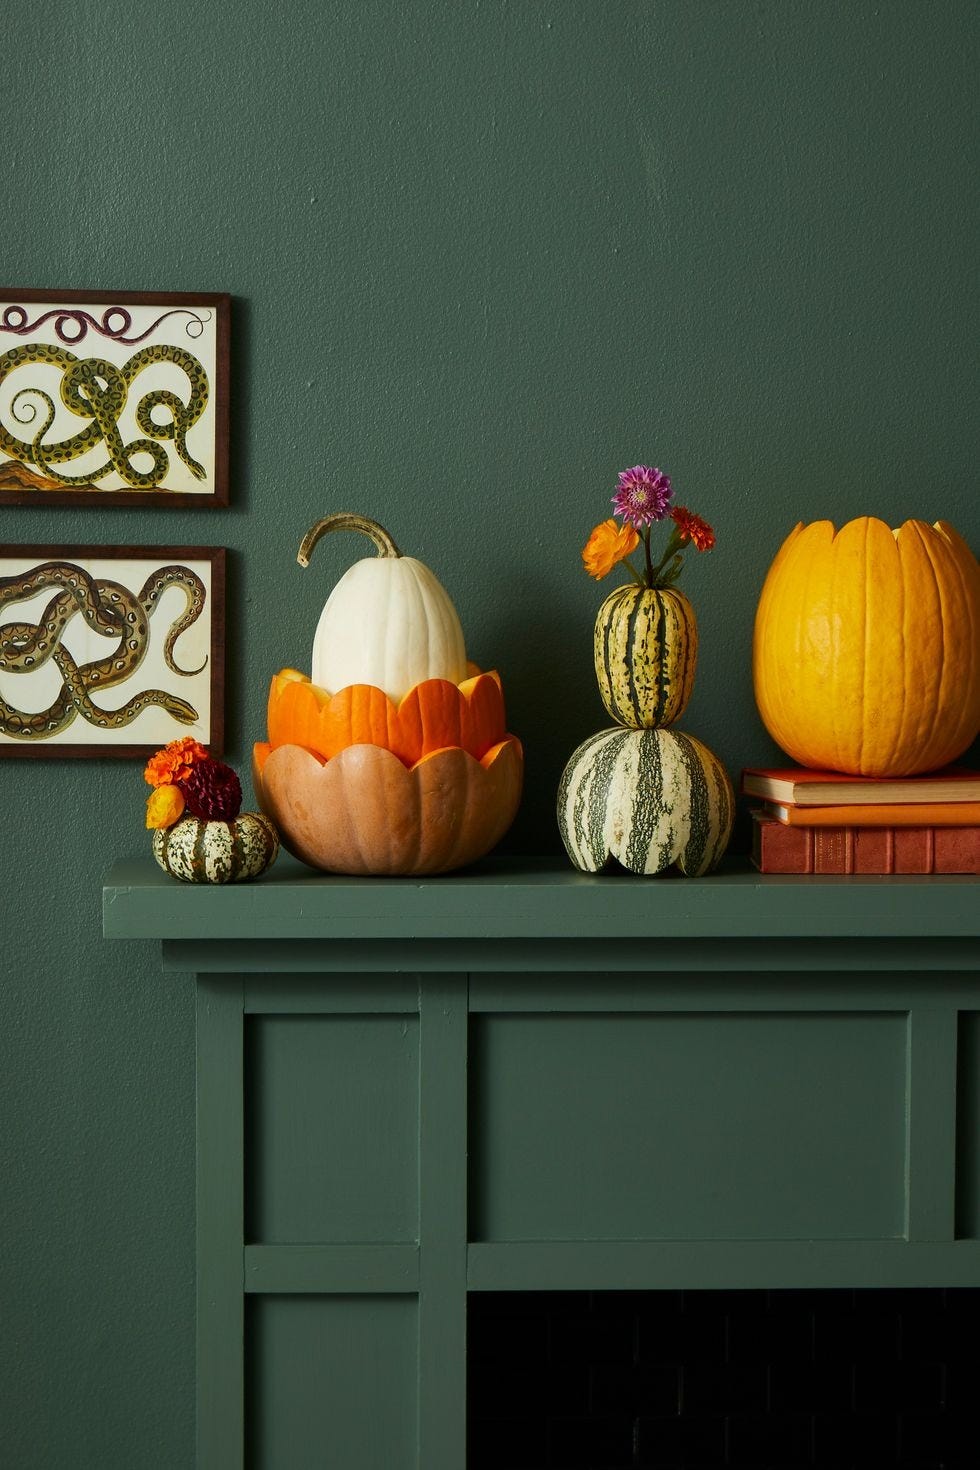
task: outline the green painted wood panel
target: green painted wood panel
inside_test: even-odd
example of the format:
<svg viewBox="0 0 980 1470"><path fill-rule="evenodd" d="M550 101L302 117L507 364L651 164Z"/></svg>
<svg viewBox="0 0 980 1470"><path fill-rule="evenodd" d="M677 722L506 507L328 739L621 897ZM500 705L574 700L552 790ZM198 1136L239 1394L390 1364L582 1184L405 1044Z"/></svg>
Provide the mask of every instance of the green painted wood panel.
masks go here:
<svg viewBox="0 0 980 1470"><path fill-rule="evenodd" d="M466 1459L466 1275L468 1010L466 976L424 978L421 991L421 1066L419 1163L420 1239L419 1301L419 1465L422 1470L460 1470Z"/></svg>
<svg viewBox="0 0 980 1470"><path fill-rule="evenodd" d="M373 1014L380 1013L411 1014L418 1010L419 977L415 974L375 974L367 985L362 974L332 970L329 985L324 985L322 968L315 974L281 973L271 961L264 969L248 974L244 980L244 1003L246 1014ZM295 956L291 945L289 959L295 964ZM282 941L278 944L280 964L282 960ZM400 946L403 955L407 952L405 944Z"/></svg>
<svg viewBox="0 0 980 1470"><path fill-rule="evenodd" d="M247 1322L248 1403L248 1470L420 1470L417 1454L417 1312L415 1299L407 1296L251 1296ZM198 1470L210 1470L210 1462L201 1462Z"/></svg>
<svg viewBox="0 0 980 1470"><path fill-rule="evenodd" d="M970 1009L959 1016L958 1039L957 1138L956 1151L956 1231L958 1237L965 1239L980 1239L980 1010Z"/></svg>
<svg viewBox="0 0 980 1470"><path fill-rule="evenodd" d="M288 964L295 973L353 979L383 974L412 981L417 973L512 972L524 982L529 974L667 974L687 972L754 975L839 972L861 975L872 972L887 977L907 972L943 975L976 973L977 942L966 938L809 938L804 946L788 937L776 938L671 938L658 934L611 937L597 919L603 937L538 940L531 938L492 939L480 934L476 938L379 940L369 934L362 939L300 939L288 943ZM281 973L284 963L284 940L222 938L218 944L207 939L163 941L163 969L170 972L229 973L263 976ZM320 1009L345 1008L326 999ZM269 1008L260 995L256 1009Z"/></svg>
<svg viewBox="0 0 980 1470"><path fill-rule="evenodd" d="M957 1069L957 1008L931 997L914 1006L909 1015L907 1121L908 1128L906 1233L910 1240L952 1241L955 1231Z"/></svg>
<svg viewBox="0 0 980 1470"><path fill-rule="evenodd" d="M196 1245L197 1378L196 1435L198 1470L241 1470L244 1450L244 1316L242 1265L244 1145L242 1122L242 980L223 977L200 979L197 994L196 1056L197 1072Z"/></svg>
<svg viewBox="0 0 980 1470"><path fill-rule="evenodd" d="M471 1076L471 1240L500 1240L894 1238L904 1232L906 1183L906 1018L900 1014L811 1013L798 1014L525 1016L484 1017L475 1023Z"/></svg>
<svg viewBox="0 0 980 1470"><path fill-rule="evenodd" d="M245 1035L245 1095L247 1147L246 1222L248 1239L256 1242L403 1241L417 1238L418 1016L289 1015L248 1017Z"/></svg>
<svg viewBox="0 0 980 1470"><path fill-rule="evenodd" d="M473 1243L468 1249L468 1283L470 1291L597 1291L707 1289L896 1288L980 1287L980 1247L974 1240L951 1243L892 1241L668 1241Z"/></svg>
<svg viewBox="0 0 980 1470"><path fill-rule="evenodd" d="M419 1249L414 1243L346 1243L250 1244L244 1248L244 1290L248 1293L290 1294L417 1293L419 1284Z"/></svg>
<svg viewBox="0 0 980 1470"><path fill-rule="evenodd" d="M587 973L550 972L544 969L520 973L492 972L470 976L470 1011L475 1014L668 1011L753 1011L794 1012L818 1010L853 1011L907 1011L924 1008L954 1017L958 1008L975 1005L979 989L974 975L940 972L891 971L887 973L792 969L785 967L775 973L749 973L740 968L726 972L681 968L674 970L637 970L628 974L603 968ZM739 960L739 946L733 944L728 947L734 963ZM979 958L974 948L973 965Z"/></svg>

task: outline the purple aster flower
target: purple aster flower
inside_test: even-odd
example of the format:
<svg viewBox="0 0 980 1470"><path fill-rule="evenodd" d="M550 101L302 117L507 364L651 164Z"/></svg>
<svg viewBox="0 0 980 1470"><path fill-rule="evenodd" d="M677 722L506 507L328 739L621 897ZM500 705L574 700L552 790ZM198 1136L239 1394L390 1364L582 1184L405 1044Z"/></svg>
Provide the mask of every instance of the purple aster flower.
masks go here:
<svg viewBox="0 0 980 1470"><path fill-rule="evenodd" d="M624 521L638 528L643 528L653 521L665 518L669 511L672 497L670 478L658 468L637 465L620 473L618 477L618 488L612 500L616 514Z"/></svg>

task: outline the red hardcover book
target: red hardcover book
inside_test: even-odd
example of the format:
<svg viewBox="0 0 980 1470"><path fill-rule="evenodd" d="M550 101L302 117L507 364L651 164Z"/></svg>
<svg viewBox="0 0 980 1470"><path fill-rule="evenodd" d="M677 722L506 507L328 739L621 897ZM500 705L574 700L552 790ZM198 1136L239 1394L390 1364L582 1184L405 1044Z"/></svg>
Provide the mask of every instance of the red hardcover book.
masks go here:
<svg viewBox="0 0 980 1470"><path fill-rule="evenodd" d="M755 809L752 813L753 824L752 861L761 872L776 874L863 874L867 875L958 874L980 874L980 827L803 827L787 825Z"/></svg>

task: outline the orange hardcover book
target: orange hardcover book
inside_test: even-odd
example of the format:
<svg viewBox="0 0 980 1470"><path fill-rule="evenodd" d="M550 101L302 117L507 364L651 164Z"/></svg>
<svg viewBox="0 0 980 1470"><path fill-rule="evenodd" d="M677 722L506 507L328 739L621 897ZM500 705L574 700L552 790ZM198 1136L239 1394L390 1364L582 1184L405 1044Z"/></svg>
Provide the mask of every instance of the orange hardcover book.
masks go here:
<svg viewBox="0 0 980 1470"><path fill-rule="evenodd" d="M746 795L788 805L866 805L960 801L980 801L980 771L960 766L950 766L918 776L887 778L871 778L797 767L775 769L763 768L744 768L742 774L742 792Z"/></svg>
<svg viewBox="0 0 980 1470"><path fill-rule="evenodd" d="M753 810L752 861L761 872L775 874L854 874L879 875L980 874L980 826L903 828L879 827L797 827L784 824L759 810Z"/></svg>
<svg viewBox="0 0 980 1470"><path fill-rule="evenodd" d="M979 801L904 803L900 804L804 806L764 803L762 810L783 824L804 827L860 826L865 827L951 827L980 826L980 799Z"/></svg>

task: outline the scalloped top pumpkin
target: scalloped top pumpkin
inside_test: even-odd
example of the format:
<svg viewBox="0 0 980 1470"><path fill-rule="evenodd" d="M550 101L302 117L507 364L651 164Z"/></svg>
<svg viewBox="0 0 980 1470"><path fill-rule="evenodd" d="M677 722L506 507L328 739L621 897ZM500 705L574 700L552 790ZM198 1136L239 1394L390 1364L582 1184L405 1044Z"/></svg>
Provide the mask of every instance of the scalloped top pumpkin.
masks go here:
<svg viewBox="0 0 980 1470"><path fill-rule="evenodd" d="M441 679L428 679L414 687L398 702L375 686L352 684L331 695L296 670L286 669L272 677L268 702L268 742L273 748L290 743L303 747L326 761L351 745L370 744L387 748L407 767L440 748L459 747L478 760L507 736L501 680L496 672L479 673L457 685Z"/></svg>
<svg viewBox="0 0 980 1470"><path fill-rule="evenodd" d="M441 679L458 686L468 674L462 625L450 597L429 568L414 558L403 556L387 531L369 518L343 511L323 518L312 527L302 542L297 559L305 568L319 539L326 533L353 530L370 537L379 554L355 562L335 585L322 610L313 644L312 683L332 694L351 685L371 685L397 701L424 680Z"/></svg>

